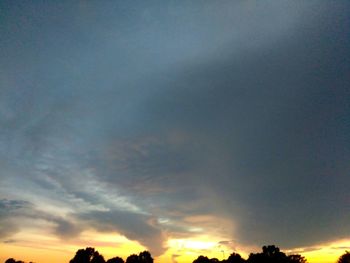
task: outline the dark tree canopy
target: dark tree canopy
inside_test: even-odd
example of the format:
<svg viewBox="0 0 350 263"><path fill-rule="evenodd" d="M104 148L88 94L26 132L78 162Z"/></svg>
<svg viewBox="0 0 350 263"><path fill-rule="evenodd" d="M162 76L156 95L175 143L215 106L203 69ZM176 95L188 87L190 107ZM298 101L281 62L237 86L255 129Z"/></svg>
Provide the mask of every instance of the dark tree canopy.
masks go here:
<svg viewBox="0 0 350 263"><path fill-rule="evenodd" d="M262 251L263 249L262 253L257 253L255 254L251 253L248 259L248 263L283 263L288 262L288 258L285 253L281 252L279 248L273 245L268 245L270 246L263 246Z"/></svg>
<svg viewBox="0 0 350 263"><path fill-rule="evenodd" d="M210 259L206 256L201 255L192 262L195 263L307 263L306 259L302 256L297 254L291 255L287 255L284 253L277 247L272 245L262 247L262 252L258 253L251 253L247 260L243 259L240 254L232 253L228 258L221 261L216 258L212 258ZM123 259L119 257L114 257L110 259L106 262L104 258L98 251L91 247L86 247L88 248L78 250L75 255L70 261L70 263L124 263ZM125 263L153 263L154 261L149 251L144 251L137 254L132 254L126 259ZM337 263L350 263L350 252L346 251L346 253L339 258ZM5 261L5 263L25 263L22 261L17 261L12 258L10 258Z"/></svg>
<svg viewBox="0 0 350 263"><path fill-rule="evenodd" d="M94 254L93 259L92 257L91 263L105 263L104 257L101 255L96 251Z"/></svg>
<svg viewBox="0 0 350 263"><path fill-rule="evenodd" d="M24 261L18 260L20 261L16 261L14 258L10 258L6 260L5 263L24 263Z"/></svg>
<svg viewBox="0 0 350 263"><path fill-rule="evenodd" d="M95 249L91 247L87 247L86 249L81 249L77 251L75 257L69 261L71 262L69 263L105 263L105 261L102 255L100 255L98 251L95 251Z"/></svg>
<svg viewBox="0 0 350 263"><path fill-rule="evenodd" d="M118 257L113 257L115 258L108 259L106 263L124 263L124 260L122 258Z"/></svg>
<svg viewBox="0 0 350 263"><path fill-rule="evenodd" d="M194 263L211 263L210 259L208 257L204 256L200 255L202 256L200 256L196 259L192 262Z"/></svg>
<svg viewBox="0 0 350 263"><path fill-rule="evenodd" d="M144 251L140 253L138 257L139 257L139 262L142 263L153 263L153 259L150 253L151 252L145 251Z"/></svg>
<svg viewBox="0 0 350 263"><path fill-rule="evenodd" d="M139 257L135 254L130 255L126 260L126 263L139 263Z"/></svg>
<svg viewBox="0 0 350 263"><path fill-rule="evenodd" d="M106 261L102 255L92 247L88 247L84 249L79 249L76 253L73 259L70 260L70 263L124 263L123 259L119 257L114 257ZM128 257L125 262L126 263L153 263L153 259L150 252L148 251L144 251L140 253L138 254L140 255L133 254ZM8 263L17 263L19 262L8 261L10 262L5 262Z"/></svg>
<svg viewBox="0 0 350 263"><path fill-rule="evenodd" d="M84 249L79 249L76 253L73 259L70 260L70 263L89 263L91 260L95 251L95 249L91 247L88 247Z"/></svg>
<svg viewBox="0 0 350 263"><path fill-rule="evenodd" d="M218 263L221 261L216 258L213 258L209 259L208 257L204 256L199 256L198 258L193 261L193 263Z"/></svg>
<svg viewBox="0 0 350 263"><path fill-rule="evenodd" d="M341 256L340 256L337 262L338 263L350 263L350 252L348 251L347 251Z"/></svg>
<svg viewBox="0 0 350 263"><path fill-rule="evenodd" d="M255 254L251 253L247 261L249 263L307 263L306 259L302 256L297 254L287 256L285 253L281 252L279 248L273 245L268 245L270 246L263 246L262 251L262 253L257 253Z"/></svg>
<svg viewBox="0 0 350 263"><path fill-rule="evenodd" d="M232 253L229 257L226 262L229 263L244 263L245 261L241 256L240 254L236 253Z"/></svg>
<svg viewBox="0 0 350 263"><path fill-rule="evenodd" d="M138 254L140 255L133 254L129 256L126 260L126 263L153 263L153 259L150 253L151 252L145 251L142 252Z"/></svg>

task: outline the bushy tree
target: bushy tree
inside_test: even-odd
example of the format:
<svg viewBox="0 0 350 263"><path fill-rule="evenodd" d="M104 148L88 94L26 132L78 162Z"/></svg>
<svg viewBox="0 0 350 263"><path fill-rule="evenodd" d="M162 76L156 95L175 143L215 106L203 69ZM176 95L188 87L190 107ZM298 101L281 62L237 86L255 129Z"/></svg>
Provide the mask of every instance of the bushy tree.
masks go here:
<svg viewBox="0 0 350 263"><path fill-rule="evenodd" d="M151 252L145 251L144 251L140 253L138 257L139 257L139 262L142 263L153 263L153 259L150 253Z"/></svg>
<svg viewBox="0 0 350 263"><path fill-rule="evenodd" d="M24 261L18 260L20 261L16 261L14 258L10 258L6 260L5 263L24 263Z"/></svg>
<svg viewBox="0 0 350 263"><path fill-rule="evenodd" d="M347 251L341 256L340 256L337 262L338 263L350 263L350 252L348 251Z"/></svg>
<svg viewBox="0 0 350 263"><path fill-rule="evenodd" d="M263 246L262 251L263 249L262 253L251 253L248 259L248 263L286 263L288 262L288 258L285 253L281 252L279 248L273 245L268 245L270 246Z"/></svg>
<svg viewBox="0 0 350 263"><path fill-rule="evenodd" d="M118 257L113 257L115 258L108 259L106 263L124 263L124 260L122 258Z"/></svg>
<svg viewBox="0 0 350 263"><path fill-rule="evenodd" d="M198 258L193 261L193 263L211 263L210 259L208 257L200 255Z"/></svg>
<svg viewBox="0 0 350 263"><path fill-rule="evenodd" d="M91 247L88 247L84 249L79 249L76 253L73 259L70 260L70 263L89 263L91 260L95 251L95 249Z"/></svg>
<svg viewBox="0 0 350 263"><path fill-rule="evenodd" d="M139 259L138 255L134 254L131 255L127 257L129 258L126 259L126 263L139 263Z"/></svg>
<svg viewBox="0 0 350 263"><path fill-rule="evenodd" d="M228 263L244 263L245 261L241 256L240 254L236 253L232 253L226 261Z"/></svg>
<svg viewBox="0 0 350 263"><path fill-rule="evenodd" d="M133 254L129 256L126 260L126 263L153 263L153 259L150 253L151 252L145 251L142 252L138 254L140 255Z"/></svg>
<svg viewBox="0 0 350 263"><path fill-rule="evenodd" d="M101 255L96 251L95 252L91 261L91 263L105 263L104 257Z"/></svg>
<svg viewBox="0 0 350 263"><path fill-rule="evenodd" d="M75 257L69 261L71 262L69 263L105 263L105 261L102 255L100 255L98 251L95 251L95 249L91 247L88 247L84 249L79 249L76 253Z"/></svg>

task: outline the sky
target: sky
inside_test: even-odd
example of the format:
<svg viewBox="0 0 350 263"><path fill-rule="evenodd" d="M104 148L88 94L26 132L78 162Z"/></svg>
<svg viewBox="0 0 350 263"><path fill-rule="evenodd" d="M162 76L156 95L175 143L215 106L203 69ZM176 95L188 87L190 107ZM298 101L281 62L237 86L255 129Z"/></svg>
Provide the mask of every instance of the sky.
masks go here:
<svg viewBox="0 0 350 263"><path fill-rule="evenodd" d="M201 254L222 259L234 251L247 257L250 252L259 251L262 245L273 244L290 253L302 253L311 262L334 262L350 245L350 3L346 1L271 1L236 0L232 1L0 1L0 261L10 257L40 263L69 261L77 249L92 245L107 258L118 255L124 257L148 249L158 262L188 263Z"/></svg>

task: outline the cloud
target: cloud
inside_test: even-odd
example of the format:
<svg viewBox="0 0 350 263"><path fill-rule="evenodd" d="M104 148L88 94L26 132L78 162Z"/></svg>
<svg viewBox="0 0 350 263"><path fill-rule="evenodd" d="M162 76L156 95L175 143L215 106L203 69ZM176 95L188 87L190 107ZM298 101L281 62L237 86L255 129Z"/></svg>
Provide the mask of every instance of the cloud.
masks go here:
<svg viewBox="0 0 350 263"><path fill-rule="evenodd" d="M204 197L208 209L217 212L235 224L235 232L229 233L241 242L248 244L259 244L273 242L289 247L300 245L308 245L332 238L336 235L339 238L344 237L348 223L343 220L349 213L345 203L346 198L332 191L348 181L345 177L347 170L345 163L349 152L343 147L348 129L344 121L333 121L341 115L345 118L344 112L348 112L345 101L341 97L349 97L344 88L349 79L343 75L341 82L335 75L327 77L335 80L330 84L313 65L316 59L321 70L332 72L331 65L341 72L345 71L344 64L337 60L346 47L341 43L342 51L335 52L333 57L322 55L333 49L332 44L326 40L331 36L341 37L341 33L321 27L318 31L323 42L309 30L302 30L294 34L292 38L282 38L268 46L261 47L251 52L228 56L226 60L214 60L204 64L186 67L177 75L176 82L169 81L162 84L168 88L143 106L148 118L155 127L181 128L188 133L193 144L205 146L196 152L196 156L202 166L191 172L191 183L195 192ZM188 213L201 213L198 206ZM329 16L322 26L331 22L333 18ZM181 201L177 202L176 210L181 211ZM311 29L315 27L315 21L309 21ZM299 44L305 40L310 48ZM343 223L338 225L339 215ZM286 54L294 54L293 59ZM333 84L337 87L332 89Z"/></svg>
<svg viewBox="0 0 350 263"><path fill-rule="evenodd" d="M128 239L136 241L148 248L155 255L159 255L163 253L165 249L164 245L165 237L163 233L152 216L144 214L140 214L124 210L104 211L93 211L82 213L75 213L65 218L39 210L31 203L23 200L13 200L3 199L0 203L0 216L1 226L0 230L3 238L8 238L17 232L26 228L28 224L33 224L33 220L42 220L54 224L53 233L62 239L73 238L78 236L83 230L93 228L99 231L106 232L115 232L126 236ZM30 219L30 221L25 220Z"/></svg>
<svg viewBox="0 0 350 263"><path fill-rule="evenodd" d="M236 247L237 246L237 242L233 240L225 240L223 241L219 241L218 244L219 247L223 247L222 246L231 248L234 251L238 251Z"/></svg>
<svg viewBox="0 0 350 263"><path fill-rule="evenodd" d="M64 238L77 236L82 230L92 227L102 231L115 231L141 243L157 255L164 251L165 232L170 236L191 236L194 229L245 245L259 245L272 242L284 247L310 245L345 236L349 227L348 191L349 129L347 121L349 114L348 72L349 30L345 25L350 13L348 3L331 4L314 1L299 3L269 1L263 4L242 1L199 4L167 3L156 5L105 3L97 7L91 2L78 15L57 11L54 5L9 6L2 18L2 35L8 40L1 43L1 53L0 130L1 199L0 206L1 235L7 237L28 226L15 219L21 217L49 222L55 226L49 230ZM35 20L32 14L40 14Z"/></svg>
<svg viewBox="0 0 350 263"><path fill-rule="evenodd" d="M6 244L16 243L18 241L13 239L9 239L2 242Z"/></svg>
<svg viewBox="0 0 350 263"><path fill-rule="evenodd" d="M99 231L106 232L114 231L126 236L128 239L140 242L140 243L146 247L155 255L161 255L165 250L164 243L165 237L160 228L155 223L154 219L150 216L142 214L138 214L125 211L120 211L116 210L114 211L92 211L88 213L76 215L81 221L86 222L88 226L93 227Z"/></svg>
<svg viewBox="0 0 350 263"><path fill-rule="evenodd" d="M315 251L320 250L323 248L320 246L311 246L309 247L302 248L298 249L300 248L296 249L293 249L289 252L296 254L301 254L307 252L311 252Z"/></svg>
<svg viewBox="0 0 350 263"><path fill-rule="evenodd" d="M28 225L33 223L33 220L42 220L55 224L54 233L63 238L67 238L76 236L82 229L74 223L66 219L60 217L56 215L49 214L45 212L39 210L31 203L27 201L21 200L14 200L2 199L0 202L0 215L1 227L0 229L2 238L10 237L19 231L25 229ZM30 223L25 219L30 219L31 221Z"/></svg>
<svg viewBox="0 0 350 263"><path fill-rule="evenodd" d="M3 219L3 217L0 221L1 222L0 233L2 238L6 238L10 237L17 232L18 232L19 228L18 226L9 220Z"/></svg>
<svg viewBox="0 0 350 263"><path fill-rule="evenodd" d="M21 200L13 200L1 199L0 202L0 236L4 239L10 237L19 230L19 227L15 222L12 217L16 216L17 213L18 215L18 210L21 210L29 206L29 203L25 201Z"/></svg>

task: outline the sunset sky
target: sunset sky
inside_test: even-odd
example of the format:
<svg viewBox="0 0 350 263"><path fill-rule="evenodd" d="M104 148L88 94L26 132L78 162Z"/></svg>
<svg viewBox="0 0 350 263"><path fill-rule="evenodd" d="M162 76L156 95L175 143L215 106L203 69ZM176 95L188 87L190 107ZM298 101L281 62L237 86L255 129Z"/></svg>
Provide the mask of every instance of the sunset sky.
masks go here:
<svg viewBox="0 0 350 263"><path fill-rule="evenodd" d="M222 259L234 251L246 257L252 252L258 252L263 245L274 244L289 253L301 253L312 263L332 263L350 247L350 1L288 1L282 0L180 1L0 1L0 263L9 257L39 263L67 263L79 248L93 246L108 259L114 256L125 257L148 249L159 263L188 263L201 254Z"/></svg>

